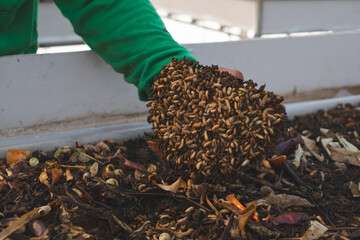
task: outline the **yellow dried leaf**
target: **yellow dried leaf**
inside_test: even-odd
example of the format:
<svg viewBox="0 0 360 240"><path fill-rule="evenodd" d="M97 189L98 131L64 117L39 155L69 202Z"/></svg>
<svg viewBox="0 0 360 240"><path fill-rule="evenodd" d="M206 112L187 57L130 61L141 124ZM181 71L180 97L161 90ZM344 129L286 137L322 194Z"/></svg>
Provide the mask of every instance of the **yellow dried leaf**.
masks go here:
<svg viewBox="0 0 360 240"><path fill-rule="evenodd" d="M244 210L242 214L239 217L239 225L238 225L240 230L244 230L244 228L249 218L250 217L254 215L256 210L256 206L254 202L250 202Z"/></svg>
<svg viewBox="0 0 360 240"><path fill-rule="evenodd" d="M112 150L110 148L110 147L102 141L100 142L95 146L102 150L107 152Z"/></svg>
<svg viewBox="0 0 360 240"><path fill-rule="evenodd" d="M71 172L69 168L67 168L65 173L66 179L66 181L70 181L74 179L73 174L72 176Z"/></svg>
<svg viewBox="0 0 360 240"><path fill-rule="evenodd" d="M89 171L90 169L91 177L95 177L97 175L98 171L98 163L96 162L90 167Z"/></svg>
<svg viewBox="0 0 360 240"><path fill-rule="evenodd" d="M324 161L324 159L325 159L323 155L319 153L319 150L316 145L316 142L304 136L301 136L304 142L305 147L309 150L312 155L320 161Z"/></svg>
<svg viewBox="0 0 360 240"><path fill-rule="evenodd" d="M175 193L180 189L183 188L185 191L187 184L186 186L186 182L180 178L172 184L171 185L159 184L157 184L154 180L153 183L162 189L166 191L169 191Z"/></svg>
<svg viewBox="0 0 360 240"><path fill-rule="evenodd" d="M29 151L18 150L8 149L6 157L7 164L11 165L10 164L18 162L20 160L24 160L28 157L30 156L31 152Z"/></svg>
<svg viewBox="0 0 360 240"><path fill-rule="evenodd" d="M39 177L39 181L45 185L49 187L50 185L49 181L48 180L48 176L46 172L47 171L43 171L40 175Z"/></svg>
<svg viewBox="0 0 360 240"><path fill-rule="evenodd" d="M61 168L52 168L51 171L52 175L52 179L51 184L52 185L59 181L63 174L63 172Z"/></svg>

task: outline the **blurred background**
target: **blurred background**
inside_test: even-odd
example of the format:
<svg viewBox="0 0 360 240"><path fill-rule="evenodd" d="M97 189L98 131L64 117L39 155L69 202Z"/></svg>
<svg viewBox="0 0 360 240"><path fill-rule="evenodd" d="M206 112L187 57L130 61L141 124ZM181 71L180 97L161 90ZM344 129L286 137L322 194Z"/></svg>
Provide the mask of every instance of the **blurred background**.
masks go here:
<svg viewBox="0 0 360 240"><path fill-rule="evenodd" d="M181 0L151 0L173 38L181 44L233 41L251 39L258 37L264 38L306 36L312 34L325 34L337 31L355 30L360 28L360 1L356 0ZM40 0L38 26L40 47L39 53L89 49L85 46L81 46L83 40L74 33L68 20L64 18L52 0ZM52 46L63 46L70 45L65 48L46 48Z"/></svg>

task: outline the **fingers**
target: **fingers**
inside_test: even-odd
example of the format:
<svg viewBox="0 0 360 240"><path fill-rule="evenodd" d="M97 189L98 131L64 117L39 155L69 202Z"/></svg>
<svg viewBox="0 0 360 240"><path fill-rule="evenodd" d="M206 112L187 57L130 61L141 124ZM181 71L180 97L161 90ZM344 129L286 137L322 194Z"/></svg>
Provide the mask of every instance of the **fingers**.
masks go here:
<svg viewBox="0 0 360 240"><path fill-rule="evenodd" d="M229 69L221 67L219 67L219 69L222 73L222 71L226 71L233 75L234 76L239 78L243 80L244 80L243 74L239 71L237 70Z"/></svg>

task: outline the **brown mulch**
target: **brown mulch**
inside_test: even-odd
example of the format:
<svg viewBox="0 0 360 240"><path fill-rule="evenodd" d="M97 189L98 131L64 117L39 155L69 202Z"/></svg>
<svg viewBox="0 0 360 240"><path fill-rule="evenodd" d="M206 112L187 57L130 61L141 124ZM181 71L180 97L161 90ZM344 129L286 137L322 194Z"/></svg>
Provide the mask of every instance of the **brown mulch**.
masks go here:
<svg viewBox="0 0 360 240"><path fill-rule="evenodd" d="M120 144L109 139L94 145L84 145L76 144L72 147L64 147L48 152L37 151L14 157L15 163L10 163L5 159L0 159L0 240L6 238L2 235L7 227L19 226L18 230L13 232L7 239L223 239L300 239L315 220L328 230L319 239L360 239L360 211L359 198L349 188L350 184L357 185L360 181L360 167L349 160L355 156L360 157L359 152L348 155L329 155L320 140L333 138L334 142L338 141L337 136L342 136L355 147L360 148L360 107L346 105L327 111L323 111L296 118L289 123L291 127L287 139L280 140L273 154L286 155L287 159L284 163L265 167L257 168L250 166L240 169L235 182L227 182L225 177L220 182L212 182L201 179L194 180L182 178L181 173L172 172L164 161L149 146L147 142L152 140L150 135ZM301 136L306 136L315 142L317 149L313 150L324 159L319 160L305 145ZM36 208L47 205L52 208L49 213L30 218L28 213ZM228 201L231 194L247 208L241 211ZM299 151L299 144L304 151L300 163L295 163L295 152ZM39 159L39 164L33 167L29 166L29 161L32 157ZM331 131L324 134L324 129ZM18 219L25 220L21 224Z"/></svg>

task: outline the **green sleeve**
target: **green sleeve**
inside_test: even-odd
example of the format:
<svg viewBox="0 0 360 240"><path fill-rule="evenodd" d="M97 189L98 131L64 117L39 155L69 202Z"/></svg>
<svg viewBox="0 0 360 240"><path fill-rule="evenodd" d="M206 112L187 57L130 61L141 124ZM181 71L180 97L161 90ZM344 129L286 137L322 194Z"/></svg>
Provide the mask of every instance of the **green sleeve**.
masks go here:
<svg viewBox="0 0 360 240"><path fill-rule="evenodd" d="M126 81L137 86L140 100L147 100L150 94L153 77L161 71L161 67L169 63L173 57L182 59L185 56L190 59L194 59L190 52L173 40L149 0L55 0L55 2L62 12L64 16L70 20L76 33L81 36L94 52L98 54L118 72L123 73Z"/></svg>
<svg viewBox="0 0 360 240"><path fill-rule="evenodd" d="M24 2L24 0L9 0L3 1L5 0L0 0L0 31L4 30L14 21L15 17L17 11Z"/></svg>

